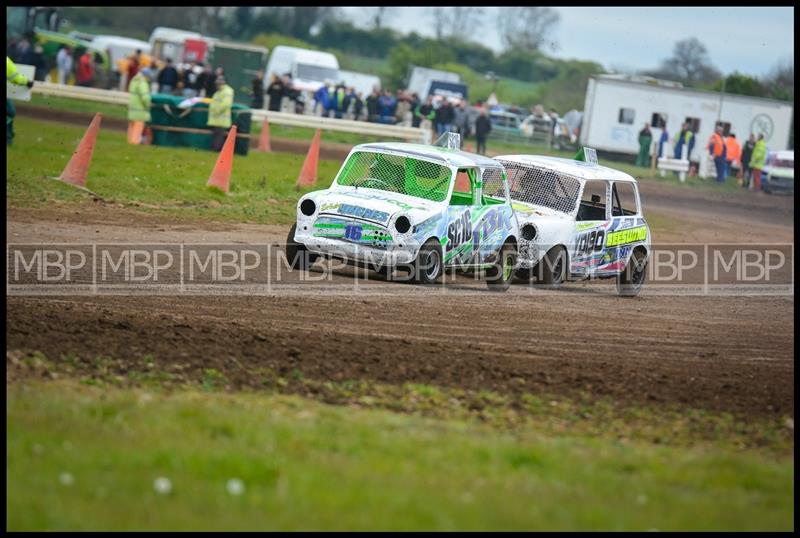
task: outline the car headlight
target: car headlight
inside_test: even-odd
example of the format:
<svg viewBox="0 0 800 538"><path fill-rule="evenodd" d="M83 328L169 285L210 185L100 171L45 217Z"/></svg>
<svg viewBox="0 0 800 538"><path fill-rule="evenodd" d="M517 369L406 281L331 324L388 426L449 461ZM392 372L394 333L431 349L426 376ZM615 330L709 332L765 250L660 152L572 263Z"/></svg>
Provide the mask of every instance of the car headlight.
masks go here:
<svg viewBox="0 0 800 538"><path fill-rule="evenodd" d="M316 209L316 205L314 201L310 199L306 199L301 202L300 206L300 210L302 214L307 216L311 216L315 213Z"/></svg>
<svg viewBox="0 0 800 538"><path fill-rule="evenodd" d="M532 241L536 237L537 233L536 227L532 224L525 224L521 230L521 235L524 240L528 241Z"/></svg>
<svg viewBox="0 0 800 538"><path fill-rule="evenodd" d="M404 214L395 220L394 226L398 233L403 234L407 233L411 228L411 223L409 219Z"/></svg>

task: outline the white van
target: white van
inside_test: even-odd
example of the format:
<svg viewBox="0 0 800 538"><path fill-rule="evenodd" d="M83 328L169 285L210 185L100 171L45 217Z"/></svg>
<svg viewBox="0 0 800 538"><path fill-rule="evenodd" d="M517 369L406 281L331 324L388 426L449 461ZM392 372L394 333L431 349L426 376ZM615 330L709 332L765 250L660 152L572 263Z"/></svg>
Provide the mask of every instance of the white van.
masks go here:
<svg viewBox="0 0 800 538"><path fill-rule="evenodd" d="M354 88L357 94L360 93L364 99L370 95L375 87L381 90L381 82L379 76L349 71L341 70L340 69L338 82L344 82L345 86Z"/></svg>
<svg viewBox="0 0 800 538"><path fill-rule="evenodd" d="M124 58L129 57L139 50L143 53L149 55L151 51L151 47L149 43L141 40L118 36L106 35L98 35L93 38L92 43L98 50L108 50L111 65L115 69L118 61Z"/></svg>
<svg viewBox="0 0 800 538"><path fill-rule="evenodd" d="M156 27L151 34L149 41L152 55L160 59L171 58L178 63L183 58L184 50L184 43L186 39L205 39L207 42L212 40L204 38L200 33L171 28L165 27Z"/></svg>
<svg viewBox="0 0 800 538"><path fill-rule="evenodd" d="M338 61L334 55L330 53L285 46L276 46L271 54L266 68L265 85L269 84L272 74L282 76L287 73L291 74L295 88L302 91L314 92L318 89L327 81L334 83L338 82L340 78Z"/></svg>

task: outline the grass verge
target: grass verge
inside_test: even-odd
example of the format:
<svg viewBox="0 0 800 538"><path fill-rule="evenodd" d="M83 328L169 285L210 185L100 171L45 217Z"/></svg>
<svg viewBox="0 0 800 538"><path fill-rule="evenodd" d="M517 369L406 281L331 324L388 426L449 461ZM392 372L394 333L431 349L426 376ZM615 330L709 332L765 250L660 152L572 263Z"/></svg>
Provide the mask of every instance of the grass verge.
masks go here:
<svg viewBox="0 0 800 538"><path fill-rule="evenodd" d="M142 211L187 218L207 218L223 221L263 223L289 223L295 219L295 205L299 196L310 189L296 190L295 183L304 159L304 155L251 152L247 157L235 156L229 196L205 187L218 155L214 152L188 148L169 148L154 146L133 146L126 143L125 134L101 130L94 151L86 186L109 202L132 206ZM16 121L17 134L13 146L7 149L7 196L11 206L40 207L56 203L79 204L92 202L85 193L63 183L46 179L60 174L85 132L85 128L28 120ZM318 189L329 185L339 168L340 162L319 160Z"/></svg>
<svg viewBox="0 0 800 538"><path fill-rule="evenodd" d="M7 528L13 530L54 529L183 529L244 529L409 530L430 529L789 530L793 528L793 462L726 450L684 449L570 436L551 437L531 429L510 434L482 426L379 411L327 406L296 397L187 391L169 394L91 387L63 381L23 383L7 386ZM159 476L169 479L169 488L157 492L153 485Z"/></svg>

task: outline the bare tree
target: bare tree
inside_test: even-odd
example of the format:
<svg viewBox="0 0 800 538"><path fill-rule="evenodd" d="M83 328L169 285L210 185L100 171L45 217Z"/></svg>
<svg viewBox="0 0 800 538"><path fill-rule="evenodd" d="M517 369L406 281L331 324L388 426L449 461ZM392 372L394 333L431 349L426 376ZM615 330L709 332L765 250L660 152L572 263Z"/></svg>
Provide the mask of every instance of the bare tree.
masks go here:
<svg viewBox="0 0 800 538"><path fill-rule="evenodd" d="M434 28L437 39L442 39L448 37L458 37L464 40L468 40L467 37L474 34L482 26L483 8L468 6L466 7L441 7L433 8L432 11L434 22Z"/></svg>
<svg viewBox="0 0 800 538"><path fill-rule="evenodd" d="M376 30L380 30L384 26L384 22L387 16L390 15L394 8L384 6L375 7L370 17L371 27Z"/></svg>
<svg viewBox="0 0 800 538"><path fill-rule="evenodd" d="M546 7L515 7L513 8L500 8L498 15L498 24L504 46L508 49L516 49L539 50L546 44L550 44L551 48L555 49L557 43L550 39L550 35L560 20L560 15L554 9Z"/></svg>
<svg viewBox="0 0 800 538"><path fill-rule="evenodd" d="M765 85L770 88L772 95L782 99L793 99L794 79L794 66L792 58L785 58L777 63L770 71L764 79Z"/></svg>
<svg viewBox="0 0 800 538"><path fill-rule="evenodd" d="M706 47L694 36L677 42L674 47L672 56L663 61L658 73L666 76L675 78L690 85L701 83L711 83L722 75L713 65L709 57Z"/></svg>

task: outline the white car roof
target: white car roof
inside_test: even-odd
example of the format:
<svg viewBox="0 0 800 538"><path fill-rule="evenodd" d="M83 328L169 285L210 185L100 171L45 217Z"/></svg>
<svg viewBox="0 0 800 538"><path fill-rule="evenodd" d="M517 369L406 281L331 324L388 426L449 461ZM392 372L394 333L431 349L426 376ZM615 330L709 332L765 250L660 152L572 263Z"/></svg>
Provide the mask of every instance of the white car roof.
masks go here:
<svg viewBox="0 0 800 538"><path fill-rule="evenodd" d="M783 160L792 160L793 162L794 156L794 151L792 150L779 150L781 151L770 152L775 155L776 158Z"/></svg>
<svg viewBox="0 0 800 538"><path fill-rule="evenodd" d="M372 143L362 144L354 147L352 151L366 150L379 152L383 151L398 152L414 155L427 159L441 162L447 165L458 167L465 167L474 166L483 167L502 168L501 163L491 158L458 150L422 144L384 142L386 143Z"/></svg>
<svg viewBox="0 0 800 538"><path fill-rule="evenodd" d="M628 174L602 165L583 162L570 159L546 156L532 155L503 155L494 157L499 161L515 161L530 166L550 169L554 171L570 175L582 180L608 180L628 182L637 182L634 178Z"/></svg>

